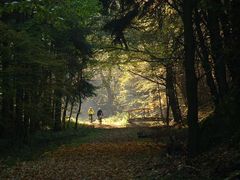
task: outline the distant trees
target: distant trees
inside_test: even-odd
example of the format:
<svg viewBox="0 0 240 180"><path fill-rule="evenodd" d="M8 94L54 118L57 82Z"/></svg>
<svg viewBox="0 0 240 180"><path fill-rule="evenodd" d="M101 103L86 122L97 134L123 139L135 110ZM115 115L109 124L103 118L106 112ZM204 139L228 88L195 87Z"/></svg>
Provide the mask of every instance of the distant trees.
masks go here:
<svg viewBox="0 0 240 180"><path fill-rule="evenodd" d="M91 61L91 49L86 40L86 31L89 18L95 14L99 9L97 2L93 0L88 2L67 0L60 3L52 1L6 1L0 3L0 68L1 76L0 87L1 97L0 101L1 107L0 127L2 136L13 137L20 141L26 142L31 134L39 130L47 129L60 130L65 127L66 108L69 102L79 102L81 99L92 95L94 90L94 86L88 83L85 69ZM62 116L62 106L64 110Z"/></svg>

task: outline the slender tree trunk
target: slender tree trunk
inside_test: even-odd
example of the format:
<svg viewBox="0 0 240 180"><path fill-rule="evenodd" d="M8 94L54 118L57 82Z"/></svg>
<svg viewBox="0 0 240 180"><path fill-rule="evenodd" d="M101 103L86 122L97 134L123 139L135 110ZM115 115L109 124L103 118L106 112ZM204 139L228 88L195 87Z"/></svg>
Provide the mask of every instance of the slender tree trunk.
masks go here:
<svg viewBox="0 0 240 180"><path fill-rule="evenodd" d="M222 39L220 33L220 27L217 13L212 7L209 11L208 9L208 20L207 18L208 23L208 27L210 35L210 41L212 52L212 56L214 64L215 70L215 75L219 91L219 94L221 101L227 93L228 89L227 79L226 72L226 67L224 54L223 45Z"/></svg>
<svg viewBox="0 0 240 180"><path fill-rule="evenodd" d="M239 26L240 22L239 18L240 14L239 10L240 6L240 2L237 0L232 1L226 0L222 1L218 0L217 1L221 6L218 11L219 20L221 25L222 30L221 33L223 32L223 36L224 49L223 53L225 58L226 64L230 73L230 76L232 79L233 84L235 84L237 88L234 89L240 89L240 74L239 76L240 69L240 65L239 58L240 54L239 52L240 42L239 44L240 38L240 30Z"/></svg>
<svg viewBox="0 0 240 180"><path fill-rule="evenodd" d="M27 142L28 142L29 134L29 130L30 114L30 99L29 95L30 95L28 91L25 88L24 95L24 141Z"/></svg>
<svg viewBox="0 0 240 180"><path fill-rule="evenodd" d="M108 101L108 105L110 113L112 116L114 113L114 96L111 88L110 85L107 87L107 93Z"/></svg>
<svg viewBox="0 0 240 180"><path fill-rule="evenodd" d="M38 130L40 130L40 124L39 126L41 118L42 117L38 117L40 116L38 107L40 99L40 97L38 93L37 94L37 90L33 90L30 94L30 103L31 107L28 107L31 112L29 112L30 116L29 121L29 133L32 134L36 132ZM44 102L45 107L44 105L44 108L48 107L47 106L47 104L46 106ZM45 110L44 113L46 113L47 114ZM42 100L45 101L45 100L46 99ZM47 120L49 119L44 119ZM45 115L44 116L45 118Z"/></svg>
<svg viewBox="0 0 240 180"><path fill-rule="evenodd" d="M172 64L167 64L166 67L166 85L167 95L169 98L169 103L173 114L174 120L174 121L178 123L182 123L182 119L181 112L179 105L178 99L176 95L176 91L174 85L174 73L172 68Z"/></svg>
<svg viewBox="0 0 240 180"><path fill-rule="evenodd" d="M15 125L13 120L14 118L14 107L13 96L14 98L13 92L12 81L7 71L9 70L9 61L11 61L6 58L8 57L1 57L2 59L2 88L1 86L2 93L1 120L3 130L0 134L4 135L8 135L13 136L14 134L14 125Z"/></svg>
<svg viewBox="0 0 240 180"><path fill-rule="evenodd" d="M55 121L56 123L55 116L55 109L56 105L55 101L55 97L52 97L51 111L51 114L52 118L51 119L52 123L51 124L54 131L55 125Z"/></svg>
<svg viewBox="0 0 240 180"><path fill-rule="evenodd" d="M54 131L60 131L62 128L61 120L62 110L62 92L60 88L61 83L62 85L61 79L62 81L61 74L62 73L56 73L55 75L56 80L56 84L58 84L58 86L55 90L54 93L55 103L54 103L55 105L54 112L55 110L54 115L55 120L54 123Z"/></svg>
<svg viewBox="0 0 240 180"><path fill-rule="evenodd" d="M166 123L168 127L169 125L169 120L170 110L169 99L167 95L166 98L166 103L167 107L166 116Z"/></svg>
<svg viewBox="0 0 240 180"><path fill-rule="evenodd" d="M15 131L17 140L20 142L24 139L22 139L23 137L24 131L23 127L24 129L23 120L24 115L23 106L23 89L19 84L16 89L16 109L15 126Z"/></svg>
<svg viewBox="0 0 240 180"><path fill-rule="evenodd" d="M204 37L201 29L200 20L199 12L196 9L195 11L195 24L198 37L202 54L202 56L200 57L203 68L206 75L207 84L209 88L215 104L216 106L219 102L219 97L217 89L215 84L214 79L212 75L212 69L209 60L209 55L207 47L205 44Z"/></svg>
<svg viewBox="0 0 240 180"><path fill-rule="evenodd" d="M185 68L186 84L186 89L188 105L188 113L187 117L188 123L188 143L189 157L194 156L198 153L199 149L199 134L198 113L198 106L197 79L195 71L195 48L194 41L193 24L192 20L193 10L193 3L195 3L191 0L184 0L183 3L183 12L184 34L184 41L185 55L184 64Z"/></svg>
<svg viewBox="0 0 240 180"><path fill-rule="evenodd" d="M73 109L74 105L74 101L72 99L70 110L68 122L68 127L69 127L71 120Z"/></svg>
<svg viewBox="0 0 240 180"><path fill-rule="evenodd" d="M75 125L75 129L77 129L78 125L78 118L80 114L82 102L81 101L81 97L79 97L79 106L76 117Z"/></svg>
<svg viewBox="0 0 240 180"><path fill-rule="evenodd" d="M13 135L14 129L14 124L13 120L14 116L13 99L14 96L11 95L11 90L7 84L8 84L6 81L6 85L4 81L2 88L3 90L4 88L2 95L2 108L1 119L4 130L3 134L6 135ZM7 92L8 91L10 92Z"/></svg>
<svg viewBox="0 0 240 180"><path fill-rule="evenodd" d="M66 114L69 102L69 97L67 96L65 101L65 105L63 110L62 123L62 128L65 129L66 125Z"/></svg>
<svg viewBox="0 0 240 180"><path fill-rule="evenodd" d="M159 107L161 119L162 121L164 119L163 112L161 99L160 86L161 85L157 84L158 95Z"/></svg>
<svg viewBox="0 0 240 180"><path fill-rule="evenodd" d="M62 99L62 95L60 91L61 90L55 90L55 114L54 112L55 116L54 131L60 131L61 129L61 114L62 102L61 97Z"/></svg>
<svg viewBox="0 0 240 180"><path fill-rule="evenodd" d="M231 3L230 19L232 26L232 32L230 40L229 38L230 44L228 48L230 51L229 60L229 66L228 66L231 72L232 80L236 90L239 92L240 90L240 53L239 49L240 45L240 25L239 27L240 21L240 14L239 7L240 9L240 4L239 0L232 0Z"/></svg>

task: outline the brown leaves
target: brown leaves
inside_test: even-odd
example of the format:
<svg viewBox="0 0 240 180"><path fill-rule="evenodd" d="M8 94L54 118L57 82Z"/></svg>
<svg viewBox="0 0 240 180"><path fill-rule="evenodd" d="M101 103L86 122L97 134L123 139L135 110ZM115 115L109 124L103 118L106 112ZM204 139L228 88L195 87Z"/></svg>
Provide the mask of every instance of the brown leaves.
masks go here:
<svg viewBox="0 0 240 180"><path fill-rule="evenodd" d="M86 179L160 179L164 178L175 179L206 179L206 178L232 175L239 166L236 160L240 158L239 150L234 149L230 149L225 145L216 148L199 156L195 159L185 161L187 157L183 155L167 156L166 153L167 149L165 145L154 143L149 139L137 139L137 129L125 129L112 129L101 131L98 134L92 135L85 139L88 143L81 144L76 146L61 146L56 150L51 152L47 152L42 155L40 160L36 161L19 163L13 167L8 169L0 163L0 179ZM167 138L168 134L161 133L161 139ZM228 172L223 175L222 172Z"/></svg>
<svg viewBox="0 0 240 180"><path fill-rule="evenodd" d="M108 143L93 143L83 144L77 147L67 147L63 146L57 150L51 153L45 153L44 159L36 162L24 162L17 165L12 169L5 170L4 178L36 179L113 179L131 179L137 176L151 156L155 153L158 153L159 149L155 147L153 143L147 142L138 142L132 141L134 142Z"/></svg>
<svg viewBox="0 0 240 180"><path fill-rule="evenodd" d="M82 156L95 156L106 155L110 156L125 155L123 156L139 153L148 152L151 148L151 150L155 149L155 144L153 144L149 142L138 142L132 141L134 142L129 142L109 143L95 143L83 144L77 147L63 147L54 152L53 152L51 156L55 157L59 157L64 156L66 157L70 155L77 156L75 155Z"/></svg>

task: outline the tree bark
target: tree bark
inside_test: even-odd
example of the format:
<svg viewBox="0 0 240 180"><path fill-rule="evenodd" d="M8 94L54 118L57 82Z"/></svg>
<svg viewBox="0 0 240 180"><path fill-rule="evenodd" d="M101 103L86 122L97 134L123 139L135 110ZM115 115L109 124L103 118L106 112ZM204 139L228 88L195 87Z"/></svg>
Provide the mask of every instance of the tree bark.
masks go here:
<svg viewBox="0 0 240 180"><path fill-rule="evenodd" d="M185 68L186 84L186 89L188 105L188 112L187 116L188 124L188 149L189 155L190 157L194 156L198 153L199 149L199 134L198 113L198 102L197 83L197 79L195 71L195 46L194 41L193 24L192 19L194 2L191 0L184 0L183 3L183 12L184 34L184 43L185 55L184 64Z"/></svg>
<svg viewBox="0 0 240 180"><path fill-rule="evenodd" d="M31 110L30 114L29 129L29 133L32 134L34 133L41 128L40 126L40 122L41 118L39 116L39 109L37 109L38 107L38 103L39 105L40 98L38 94L35 90L33 90L30 95ZM48 104L47 103L46 106L43 107L46 108ZM45 111L43 112L47 114L47 112ZM45 119L46 122L49 119ZM45 100L44 98L43 102Z"/></svg>
<svg viewBox="0 0 240 180"><path fill-rule="evenodd" d="M167 95L169 98L169 104L171 108L173 114L174 120L177 123L182 123L182 118L181 111L179 105L178 99L176 95L176 90L174 86L174 74L172 66L174 66L170 63L166 65L166 85Z"/></svg>
<svg viewBox="0 0 240 180"><path fill-rule="evenodd" d="M160 116L163 121L164 118L162 106L161 95L160 91L161 93L160 89L160 85L158 83L157 86L158 94L159 108L160 112Z"/></svg>
<svg viewBox="0 0 240 180"><path fill-rule="evenodd" d="M24 114L23 107L23 88L18 85L16 89L16 108L15 125L15 129L16 137L19 142L23 140L22 138L23 138L24 131L23 118Z"/></svg>
<svg viewBox="0 0 240 180"><path fill-rule="evenodd" d="M227 94L228 88L226 72L226 64L224 55L223 44L222 39L220 33L220 26L218 16L216 10L214 10L211 6L208 12L207 25L209 30L210 36L210 41L212 53L212 56L214 64L214 70L217 83L218 87L220 100L222 100L225 96Z"/></svg>
<svg viewBox="0 0 240 180"><path fill-rule="evenodd" d="M71 118L73 110L74 105L74 101L72 99L71 104L69 116L68 123L68 127L69 127L71 120Z"/></svg>
<svg viewBox="0 0 240 180"><path fill-rule="evenodd" d="M24 123L23 121L24 125L24 141L27 142L28 142L29 134L29 130L30 114L30 96L29 92L25 89L24 94Z"/></svg>
<svg viewBox="0 0 240 180"><path fill-rule="evenodd" d="M54 115L55 115L54 127L54 131L60 131L61 129L61 114L62 102L61 97L62 99L62 94L60 90L56 89L58 90L55 90L55 111Z"/></svg>
<svg viewBox="0 0 240 180"><path fill-rule="evenodd" d="M167 95L166 98L166 103L167 107L166 116L166 123L168 127L169 125L169 116L170 110L169 99Z"/></svg>
<svg viewBox="0 0 240 180"><path fill-rule="evenodd" d="M207 84L209 88L215 104L216 106L219 102L219 97L216 85L215 84L214 79L212 74L212 70L209 59L209 55L207 45L206 47L205 42L203 34L201 29L200 20L199 12L196 9L195 12L195 21L196 31L198 36L200 48L202 53L202 55L200 58L202 66L206 75Z"/></svg>
<svg viewBox="0 0 240 180"><path fill-rule="evenodd" d="M65 129L66 125L66 114L69 102L69 97L67 96L65 100L65 103L63 111L62 120L62 128Z"/></svg>
<svg viewBox="0 0 240 180"><path fill-rule="evenodd" d="M14 94L13 81L11 77L8 72L9 71L11 59L10 58L11 54L10 50L5 50L1 55L0 60L1 58L1 70L2 76L1 74L2 80L1 89L2 93L1 112L0 126L2 126L2 131L4 131L0 133L1 134L4 136L13 136L14 134L14 99L15 95ZM10 45L6 45L4 46L8 46ZM5 47L6 49L9 47Z"/></svg>
<svg viewBox="0 0 240 180"><path fill-rule="evenodd" d="M78 125L78 118L80 114L82 102L81 101L81 97L79 97L79 106L76 117L75 125L75 129L77 129Z"/></svg>
<svg viewBox="0 0 240 180"><path fill-rule="evenodd" d="M232 2L231 0L231 5L230 18L229 18L232 25L232 33L230 39L230 44L228 48L230 50L229 61L229 66L228 66L231 72L232 80L236 90L239 92L240 90L240 58L239 60L240 54L239 48L240 46L240 25L239 27L240 21L240 14L239 7L240 9L240 4L239 0L233 0Z"/></svg>

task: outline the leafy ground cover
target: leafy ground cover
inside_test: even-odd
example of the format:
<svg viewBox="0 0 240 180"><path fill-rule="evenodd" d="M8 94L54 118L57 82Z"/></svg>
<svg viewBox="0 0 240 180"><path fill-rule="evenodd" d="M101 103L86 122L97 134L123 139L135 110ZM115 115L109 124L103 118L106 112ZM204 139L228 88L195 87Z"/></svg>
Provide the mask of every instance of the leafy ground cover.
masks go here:
<svg viewBox="0 0 240 180"><path fill-rule="evenodd" d="M214 149L192 160L188 160L185 154L176 152L172 154L168 152L171 147L167 142L168 136L173 133L180 135L180 131L175 129L156 128L141 128L137 127L125 128L110 128L110 126L99 126L94 127L87 127L81 128L74 134L69 132L55 137L48 135L42 139L48 139L52 142L38 153L37 159L35 151L35 157L27 160L23 158L16 162L13 166L8 166L2 161L0 164L1 168L0 175L0 179L214 179L235 178L239 173L236 159L239 159L240 155L236 147L230 147L226 145ZM139 132L144 132L147 138L138 138ZM60 139L57 145L56 141L57 137ZM179 151L173 148L172 151ZM50 148L54 143L54 147Z"/></svg>

